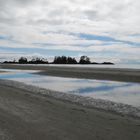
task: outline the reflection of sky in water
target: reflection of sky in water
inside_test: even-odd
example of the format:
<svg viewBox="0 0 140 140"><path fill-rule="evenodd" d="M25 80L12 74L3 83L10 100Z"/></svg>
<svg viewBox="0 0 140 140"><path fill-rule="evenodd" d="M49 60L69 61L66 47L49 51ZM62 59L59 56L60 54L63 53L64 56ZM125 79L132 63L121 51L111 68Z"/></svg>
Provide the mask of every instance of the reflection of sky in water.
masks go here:
<svg viewBox="0 0 140 140"><path fill-rule="evenodd" d="M59 91L73 94L77 94L85 96L91 96L89 97L104 99L113 101L118 102L129 104L140 107L140 84L138 83L117 82L108 81L96 80L81 79L69 78L64 78L49 76L39 75L33 74L31 73L36 71L13 70L9 70L5 73L0 73L0 78L5 79L9 79L22 82L33 85L45 88L47 89Z"/></svg>

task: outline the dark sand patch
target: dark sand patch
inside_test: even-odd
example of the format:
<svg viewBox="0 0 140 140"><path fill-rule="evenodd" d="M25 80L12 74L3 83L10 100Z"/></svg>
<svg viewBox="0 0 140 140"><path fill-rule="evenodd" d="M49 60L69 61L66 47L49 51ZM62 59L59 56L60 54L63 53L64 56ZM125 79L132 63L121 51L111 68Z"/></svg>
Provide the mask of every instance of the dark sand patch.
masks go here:
<svg viewBox="0 0 140 140"><path fill-rule="evenodd" d="M48 96L43 96L30 91L27 89L23 89L13 86L7 86L2 82L0 85L0 129L3 133L2 136L6 134L5 140L8 140L10 137L10 140L70 140L113 140L136 140L140 139L140 119L117 114L97 109L85 107L81 105L76 104L66 101L58 100Z"/></svg>

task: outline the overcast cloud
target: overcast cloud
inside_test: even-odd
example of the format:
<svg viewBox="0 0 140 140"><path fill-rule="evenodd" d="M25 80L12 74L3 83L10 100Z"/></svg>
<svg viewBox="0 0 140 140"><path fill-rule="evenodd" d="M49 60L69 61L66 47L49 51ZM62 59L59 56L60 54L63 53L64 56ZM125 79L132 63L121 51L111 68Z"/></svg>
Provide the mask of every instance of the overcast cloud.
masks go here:
<svg viewBox="0 0 140 140"><path fill-rule="evenodd" d="M136 62L140 63L140 20L139 16L140 10L140 0L115 0L117 1L109 0L55 0L0 0L0 58L3 60L7 58L9 59L9 53L11 58L17 57L23 54L32 55L36 54L44 56L65 55L69 55L77 57L81 55L87 55L96 59L97 60L106 59L110 59L116 62L127 61Z"/></svg>

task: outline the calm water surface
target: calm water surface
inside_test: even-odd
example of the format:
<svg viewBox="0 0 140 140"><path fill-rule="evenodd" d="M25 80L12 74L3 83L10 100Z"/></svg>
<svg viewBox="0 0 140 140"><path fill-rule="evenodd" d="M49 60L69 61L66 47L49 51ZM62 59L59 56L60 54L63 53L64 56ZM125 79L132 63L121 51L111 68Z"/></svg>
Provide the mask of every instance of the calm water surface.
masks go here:
<svg viewBox="0 0 140 140"><path fill-rule="evenodd" d="M37 71L13 70L3 70L7 72L3 73L0 73L0 78L3 79L8 79L16 81L23 82L27 84L36 86L48 89L57 91L64 92L68 94L76 94L84 96L87 96L95 98L109 100L122 103L129 104L138 107L140 107L140 85L139 83L119 82L110 81L98 80L79 79L73 78L66 78L43 75L32 74L36 72Z"/></svg>

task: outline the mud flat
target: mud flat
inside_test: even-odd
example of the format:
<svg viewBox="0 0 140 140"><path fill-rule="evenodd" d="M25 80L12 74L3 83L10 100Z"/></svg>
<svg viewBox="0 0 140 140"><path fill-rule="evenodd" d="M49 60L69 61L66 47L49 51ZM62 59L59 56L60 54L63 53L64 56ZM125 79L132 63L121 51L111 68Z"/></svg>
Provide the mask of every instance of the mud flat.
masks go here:
<svg viewBox="0 0 140 140"><path fill-rule="evenodd" d="M140 109L127 105L115 103L109 101L99 100L92 99L74 95L57 92L52 91L32 86L26 85L22 83L5 80L0 80L0 139L9 140L40 140L38 139L44 140L48 139L49 140L79 140L77 139L84 140L86 139L91 140L113 140L136 140L140 139Z"/></svg>
<svg viewBox="0 0 140 140"><path fill-rule="evenodd" d="M14 69L31 70L39 70L41 71L37 74L48 75L62 77L82 78L93 79L110 80L117 81L134 82L140 82L140 69L132 69L108 68L95 68L77 67L73 67L55 66L48 66L30 65L15 65L5 64L1 64L0 67L2 69Z"/></svg>

